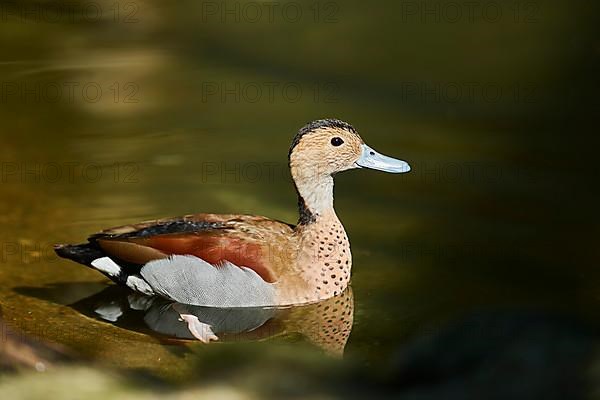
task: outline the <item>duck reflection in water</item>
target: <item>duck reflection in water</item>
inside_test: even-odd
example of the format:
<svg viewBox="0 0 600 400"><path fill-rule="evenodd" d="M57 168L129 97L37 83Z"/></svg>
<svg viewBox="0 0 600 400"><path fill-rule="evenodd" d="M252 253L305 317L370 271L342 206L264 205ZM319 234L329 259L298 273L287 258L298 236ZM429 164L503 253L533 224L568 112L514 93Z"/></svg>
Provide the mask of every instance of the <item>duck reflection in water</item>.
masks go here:
<svg viewBox="0 0 600 400"><path fill-rule="evenodd" d="M198 340L205 343L218 342L256 341L293 334L299 334L328 354L334 356L342 356L353 325L354 302L351 286L339 295L318 303L289 307L271 307L219 308L188 305L167 300L158 296L150 297L128 291L112 285L100 292L75 303L71 306L86 315L101 319L123 328L154 334L171 342Z"/></svg>

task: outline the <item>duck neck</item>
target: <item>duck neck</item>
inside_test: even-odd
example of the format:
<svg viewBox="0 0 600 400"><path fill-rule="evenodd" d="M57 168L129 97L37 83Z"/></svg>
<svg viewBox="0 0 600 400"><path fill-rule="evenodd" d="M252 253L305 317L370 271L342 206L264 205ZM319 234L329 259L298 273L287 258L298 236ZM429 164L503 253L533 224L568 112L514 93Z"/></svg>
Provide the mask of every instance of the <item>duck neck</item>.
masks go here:
<svg viewBox="0 0 600 400"><path fill-rule="evenodd" d="M295 231L299 241L299 250L297 265L299 274L310 287L303 301L317 301L339 294L347 287L350 278L351 260L350 246L346 233L333 208L333 177L329 176L323 178L305 181L297 185L300 219Z"/></svg>
<svg viewBox="0 0 600 400"><path fill-rule="evenodd" d="M332 213L335 215L333 207L333 177L330 175L327 176L295 182L298 198L299 218L298 225L306 225L314 223L321 217Z"/></svg>

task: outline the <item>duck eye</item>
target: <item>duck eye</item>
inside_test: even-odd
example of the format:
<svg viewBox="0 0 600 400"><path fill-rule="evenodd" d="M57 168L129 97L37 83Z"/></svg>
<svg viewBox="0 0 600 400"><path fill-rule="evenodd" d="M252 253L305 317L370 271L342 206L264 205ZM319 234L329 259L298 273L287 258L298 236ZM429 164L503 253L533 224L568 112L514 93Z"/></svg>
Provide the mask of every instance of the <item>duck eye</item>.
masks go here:
<svg viewBox="0 0 600 400"><path fill-rule="evenodd" d="M335 137L331 139L331 144L336 147L342 145L344 142L341 138L337 137Z"/></svg>

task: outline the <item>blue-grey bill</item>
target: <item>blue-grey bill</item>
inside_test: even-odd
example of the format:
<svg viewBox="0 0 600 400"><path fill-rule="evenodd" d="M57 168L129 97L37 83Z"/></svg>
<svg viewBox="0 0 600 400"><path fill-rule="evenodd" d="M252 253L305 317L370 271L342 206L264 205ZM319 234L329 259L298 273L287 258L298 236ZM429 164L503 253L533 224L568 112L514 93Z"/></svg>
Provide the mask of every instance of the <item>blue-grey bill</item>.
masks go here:
<svg viewBox="0 0 600 400"><path fill-rule="evenodd" d="M356 162L357 166L367 168L378 170L391 173L405 173L411 171L410 165L406 162L402 160L392 158L381 154L371 148L364 143L362 146L362 153L360 157Z"/></svg>

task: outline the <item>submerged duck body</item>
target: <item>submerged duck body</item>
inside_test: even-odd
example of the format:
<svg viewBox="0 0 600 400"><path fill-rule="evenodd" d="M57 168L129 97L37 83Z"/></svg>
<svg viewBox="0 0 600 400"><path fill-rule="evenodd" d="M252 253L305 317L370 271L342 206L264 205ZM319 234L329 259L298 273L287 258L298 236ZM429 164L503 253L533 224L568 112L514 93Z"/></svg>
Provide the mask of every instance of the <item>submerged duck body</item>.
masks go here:
<svg viewBox="0 0 600 400"><path fill-rule="evenodd" d="M175 218L151 221L108 229L89 237L88 243L77 245L59 245L55 247L57 254L96 269L114 281L146 295L158 295L183 304L219 307L252 307L290 305L316 302L341 294L349 284L352 264L351 252L348 237L333 208L333 176L338 172L356 168L370 168L395 173L409 172L410 168L406 162L381 155L366 145L353 127L342 121L329 119L312 122L301 129L295 137L289 152L289 162L292 176L298 194L299 220L296 226L260 216L209 214L198 214Z"/></svg>

